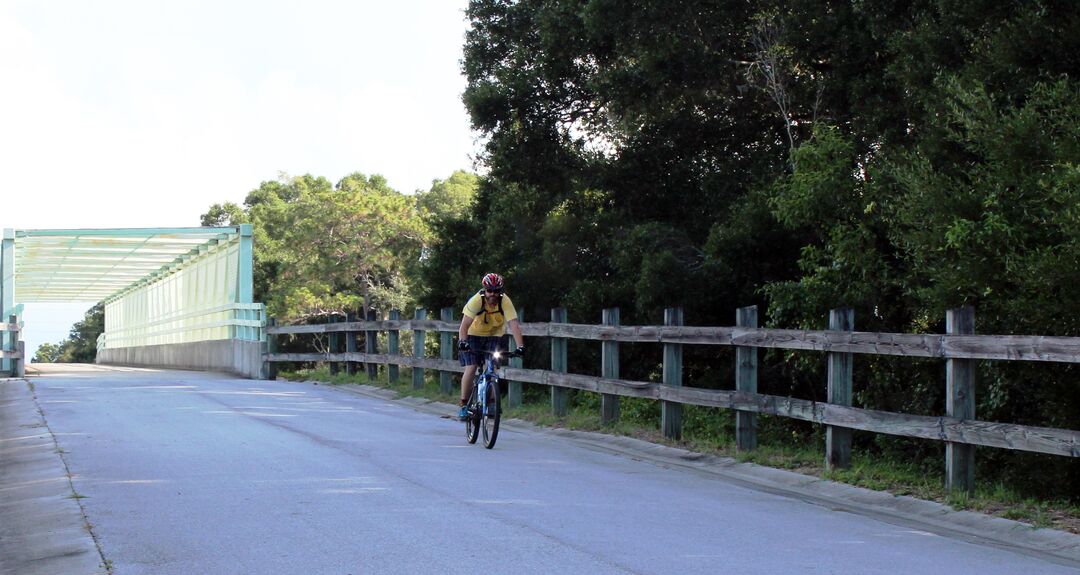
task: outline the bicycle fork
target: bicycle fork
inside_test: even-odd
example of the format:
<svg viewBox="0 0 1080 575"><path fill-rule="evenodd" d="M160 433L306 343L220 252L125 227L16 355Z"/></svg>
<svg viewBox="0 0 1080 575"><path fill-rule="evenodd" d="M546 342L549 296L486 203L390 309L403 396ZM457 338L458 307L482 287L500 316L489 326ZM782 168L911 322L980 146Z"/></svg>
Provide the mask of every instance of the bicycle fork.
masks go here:
<svg viewBox="0 0 1080 575"><path fill-rule="evenodd" d="M479 378L477 387L478 401L482 415L488 415L487 399L488 379L485 375Z"/></svg>

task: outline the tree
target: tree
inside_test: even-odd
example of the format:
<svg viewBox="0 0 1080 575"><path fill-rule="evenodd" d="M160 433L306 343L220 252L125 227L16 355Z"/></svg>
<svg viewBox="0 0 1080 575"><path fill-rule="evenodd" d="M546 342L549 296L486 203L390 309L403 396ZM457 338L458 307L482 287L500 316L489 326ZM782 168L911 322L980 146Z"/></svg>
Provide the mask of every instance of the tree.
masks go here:
<svg viewBox="0 0 1080 575"><path fill-rule="evenodd" d="M94 363L96 359L97 345L97 339L104 331L104 308L103 304L97 304L87 311L83 320L75 323L70 330L69 336L57 344L43 343L36 352L32 361L42 363Z"/></svg>
<svg viewBox="0 0 1080 575"><path fill-rule="evenodd" d="M698 301L697 295L723 293L755 291L729 288L723 278L703 278L705 242L717 225L726 225L738 205L757 185L758 180L786 166L786 149L775 121L775 103L746 93L745 67L752 50L746 33L753 11L743 3L729 1L706 9L697 2L533 1L513 3L475 0L467 11L473 26L466 38L464 69L469 82L464 97L475 127L488 137L484 159L491 170L479 193L475 217L482 223L483 237L475 240L482 265L510 271L512 283L536 289L529 295L538 306L569 305L571 314L598 301L618 302L628 309L648 310L659 301L672 305ZM681 245L670 254L679 265L661 264L649 257L621 258L633 237L642 240L662 227L667 241L679 236ZM675 272L696 289L657 297L658 284L635 280L661 271ZM787 240L773 234L777 254L788 256Z"/></svg>
<svg viewBox="0 0 1080 575"><path fill-rule="evenodd" d="M385 186L385 180L380 177L367 178L360 174L353 174L340 181L335 190L311 190L301 194L290 207L288 218L290 224L285 236L290 252L291 269L280 276L281 299L269 302L290 317L301 318L352 309L368 309L373 306L380 309L401 308L409 298L408 280L405 275L408 261L418 259L427 232L411 199Z"/></svg>
<svg viewBox="0 0 1080 575"><path fill-rule="evenodd" d="M411 266L415 266L428 233L413 199L393 190L382 176L353 173L332 184L325 178L306 175L298 177L280 176L278 180L264 182L246 196L243 210L237 212L233 204L214 205L203 217L203 225L216 225L228 214L230 224L249 222L253 225L255 298L267 305L268 313L285 321L306 321L351 311L401 309L415 299L410 282Z"/></svg>
<svg viewBox="0 0 1080 575"><path fill-rule="evenodd" d="M247 217L242 207L232 202L225 202L225 203L212 205L208 212L201 216L200 226L207 227L237 226L247 222Z"/></svg>
<svg viewBox="0 0 1080 575"><path fill-rule="evenodd" d="M33 363L52 363L57 362L61 354L61 343L54 344L52 343L43 343L38 348L32 360Z"/></svg>
<svg viewBox="0 0 1080 575"><path fill-rule="evenodd" d="M418 192L416 196L417 207L422 217L427 221L441 220L464 217L466 211L472 208L479 182L477 175L461 170L457 170L448 178L444 180L434 180L430 189L426 192Z"/></svg>

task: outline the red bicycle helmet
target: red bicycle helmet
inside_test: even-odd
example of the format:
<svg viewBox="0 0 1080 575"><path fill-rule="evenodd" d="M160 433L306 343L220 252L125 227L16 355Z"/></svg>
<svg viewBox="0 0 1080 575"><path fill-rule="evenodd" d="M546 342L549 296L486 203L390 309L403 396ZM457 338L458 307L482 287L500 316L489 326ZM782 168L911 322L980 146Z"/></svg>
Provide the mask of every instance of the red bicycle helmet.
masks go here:
<svg viewBox="0 0 1080 575"><path fill-rule="evenodd" d="M482 281L483 289L495 291L502 293L504 286L504 280L499 274L493 273L489 273L483 277Z"/></svg>

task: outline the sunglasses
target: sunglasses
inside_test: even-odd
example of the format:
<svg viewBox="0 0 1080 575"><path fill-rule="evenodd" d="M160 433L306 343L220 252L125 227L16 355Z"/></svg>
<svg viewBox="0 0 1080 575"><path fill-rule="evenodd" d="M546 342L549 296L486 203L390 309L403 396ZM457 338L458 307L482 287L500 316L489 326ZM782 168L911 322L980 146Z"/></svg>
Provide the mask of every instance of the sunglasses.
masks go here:
<svg viewBox="0 0 1080 575"><path fill-rule="evenodd" d="M498 290L486 289L485 287L485 293L489 294L498 295L502 293L502 290Z"/></svg>

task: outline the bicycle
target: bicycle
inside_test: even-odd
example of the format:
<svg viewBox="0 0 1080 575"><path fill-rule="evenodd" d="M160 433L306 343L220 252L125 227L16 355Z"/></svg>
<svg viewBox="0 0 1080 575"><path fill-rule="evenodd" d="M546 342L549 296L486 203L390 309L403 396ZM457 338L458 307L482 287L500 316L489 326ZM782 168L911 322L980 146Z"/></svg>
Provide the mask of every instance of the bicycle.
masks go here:
<svg viewBox="0 0 1080 575"><path fill-rule="evenodd" d="M501 359L518 356L513 352L479 350L474 352L485 354L484 369L476 375L470 396L466 406L467 412L466 421L466 439L471 444L475 444L482 429L485 447L489 449L493 448L497 439L501 415L499 384L500 379L497 372Z"/></svg>

